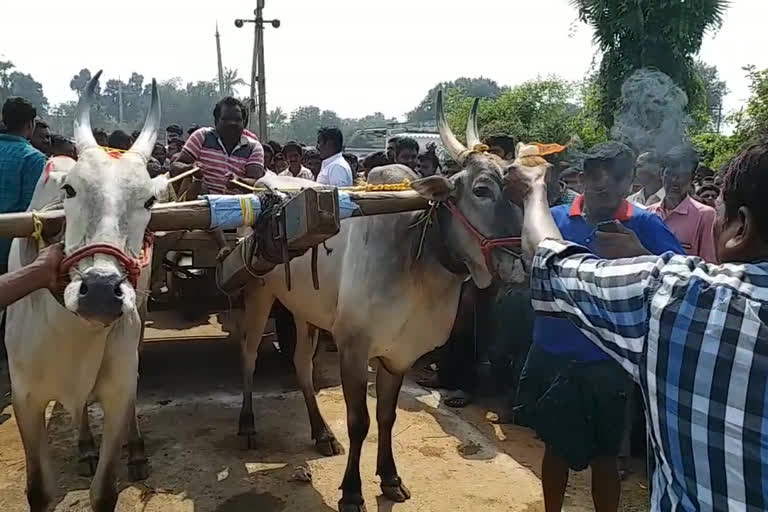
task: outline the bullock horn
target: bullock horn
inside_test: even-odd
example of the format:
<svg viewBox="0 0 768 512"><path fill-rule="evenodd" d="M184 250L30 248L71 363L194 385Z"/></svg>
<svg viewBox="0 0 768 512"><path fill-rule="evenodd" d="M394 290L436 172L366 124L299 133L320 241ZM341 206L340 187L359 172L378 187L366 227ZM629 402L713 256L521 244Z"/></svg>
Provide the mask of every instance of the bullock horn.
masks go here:
<svg viewBox="0 0 768 512"><path fill-rule="evenodd" d="M476 146L481 145L477 121L477 114L479 103L479 98L475 98L468 118L466 132L467 147L474 150Z"/></svg>
<svg viewBox="0 0 768 512"><path fill-rule="evenodd" d="M77 150L79 154L85 150L94 147L99 147L93 135L90 122L90 108L93 100L94 92L102 72L100 69L91 79L88 83L86 89L80 96L77 106L76 114L74 122L74 133Z"/></svg>
<svg viewBox="0 0 768 512"><path fill-rule="evenodd" d="M442 144L454 160L461 165L463 164L470 151L457 139L451 130L445 118L443 107L443 98L442 91L438 91L436 102L437 118L438 128Z"/></svg>
<svg viewBox="0 0 768 512"><path fill-rule="evenodd" d="M138 137L134 142L129 151L139 155L146 161L150 159L157 137L157 131L160 125L160 105L156 82L153 78L151 93L152 95L150 108L143 127Z"/></svg>

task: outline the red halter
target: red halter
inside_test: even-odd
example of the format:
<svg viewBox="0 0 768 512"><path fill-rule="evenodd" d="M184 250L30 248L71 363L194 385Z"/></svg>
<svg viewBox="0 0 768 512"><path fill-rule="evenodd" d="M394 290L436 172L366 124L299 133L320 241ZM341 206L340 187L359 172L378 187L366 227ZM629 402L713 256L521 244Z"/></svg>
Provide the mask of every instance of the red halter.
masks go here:
<svg viewBox="0 0 768 512"><path fill-rule="evenodd" d="M492 260L491 255L494 248L503 247L501 248L511 247L520 248L522 245L522 237L488 238L476 229L464 215L455 205L452 200L448 199L442 203L454 217L458 219L475 239L479 242L481 251L484 257L489 272L495 275L496 273L492 265Z"/></svg>
<svg viewBox="0 0 768 512"><path fill-rule="evenodd" d="M85 258L98 254L102 254L115 257L118 261L125 269L129 280L135 289L138 285L138 281L142 268L146 267L150 262L151 256L151 249L153 242L153 234L149 231L145 231L140 258L133 258L127 255L124 251L117 247L106 243L98 243L87 245L75 251L63 259L60 265L61 273L67 275L73 266Z"/></svg>

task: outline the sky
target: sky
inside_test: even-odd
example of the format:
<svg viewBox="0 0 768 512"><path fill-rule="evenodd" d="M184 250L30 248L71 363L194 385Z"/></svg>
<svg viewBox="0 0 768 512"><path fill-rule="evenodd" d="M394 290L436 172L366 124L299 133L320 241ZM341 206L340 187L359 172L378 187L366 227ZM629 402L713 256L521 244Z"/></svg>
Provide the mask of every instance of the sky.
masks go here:
<svg viewBox="0 0 768 512"><path fill-rule="evenodd" d="M568 0L299 0L266 0L265 19L280 18L281 28L267 27L265 35L267 101L269 110L278 105L288 112L305 104L336 111L341 117L358 117L378 111L397 118L414 108L434 84L462 76L484 76L510 86L541 75L556 74L568 80L581 80L597 59L591 29L579 21ZM95 0L41 0L14 2L4 1L2 7L4 23L0 32L0 59L10 61L42 83L51 104L75 99L68 82L80 68L103 69L105 78L128 77L133 70L162 81L179 76L185 81L212 80L217 74L214 32L218 22L225 68L238 68L240 75L249 80L253 39L253 24L237 29L233 19L253 17L256 0L135 0L114 3ZM731 91L725 102L726 111L739 108L750 95L742 67L749 64L768 69L768 31L764 27L768 14L768 0L732 0L722 29L706 37L699 55L705 62L716 65ZM119 14L109 4L126 6Z"/></svg>

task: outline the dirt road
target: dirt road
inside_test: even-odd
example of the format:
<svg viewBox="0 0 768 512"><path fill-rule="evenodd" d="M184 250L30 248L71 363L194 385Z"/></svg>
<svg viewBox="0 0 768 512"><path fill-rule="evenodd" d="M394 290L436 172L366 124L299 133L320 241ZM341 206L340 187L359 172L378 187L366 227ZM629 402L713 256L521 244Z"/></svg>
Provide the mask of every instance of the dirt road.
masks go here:
<svg viewBox="0 0 768 512"><path fill-rule="evenodd" d="M119 512L224 512L335 511L346 456L324 458L313 451L303 398L296 389L290 365L268 345L258 363L254 406L257 414L258 449L241 452L236 434L239 403L238 346L222 339L190 340L146 343L141 358L139 416L152 468L149 480L137 484L128 482L124 463L120 468ZM464 510L481 510L485 512L544 510L536 471L542 448L525 429L492 426L485 418L486 409L476 405L458 413L439 405L439 395L407 382L403 392L394 433L395 454L402 477L414 496L406 504L393 504L381 498L375 471L377 433L374 420L364 448L361 470L368 511L422 512ZM74 434L68 415L54 405L50 407L49 435L54 472L58 480L57 511L88 511L88 479L77 476ZM0 390L0 511L25 511L23 452L9 401L6 367L1 368ZM319 351L316 376L321 411L343 445L348 446L343 398L337 376L336 353ZM565 506L569 510L591 510L587 491L588 474L574 477ZM631 480L625 483L624 510L647 510L643 481ZM292 481L291 476L298 465L307 465L312 473L312 483ZM100 408L91 405L91 417L97 439L100 431ZM375 419L375 391L369 387L369 407ZM188 332L173 330L167 336L189 336Z"/></svg>

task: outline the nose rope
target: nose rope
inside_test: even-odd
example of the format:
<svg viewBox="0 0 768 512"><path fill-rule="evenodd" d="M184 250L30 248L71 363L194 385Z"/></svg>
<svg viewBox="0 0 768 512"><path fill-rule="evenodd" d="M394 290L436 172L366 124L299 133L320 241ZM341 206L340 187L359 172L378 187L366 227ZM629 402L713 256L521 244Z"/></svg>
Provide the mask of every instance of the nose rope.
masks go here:
<svg viewBox="0 0 768 512"><path fill-rule="evenodd" d="M142 246L141 253L138 258L133 258L129 256L121 249L113 245L105 243L100 243L90 244L80 248L69 255L62 260L60 267L62 274L67 275L72 267L85 258L99 254L107 255L116 258L121 265L125 268L127 276L129 280L135 289L138 285L138 281L142 268L146 267L150 263L151 257L151 247L153 243L153 235L150 231L145 231Z"/></svg>
<svg viewBox="0 0 768 512"><path fill-rule="evenodd" d="M457 208L453 202L449 199L441 203L449 210L452 215L458 219L471 235L479 242L480 248L485 260L488 271L495 275L496 272L492 264L492 252L494 248L501 248L506 252L519 258L519 256L507 248L511 247L520 248L522 245L522 237L488 238L475 228L462 212Z"/></svg>

